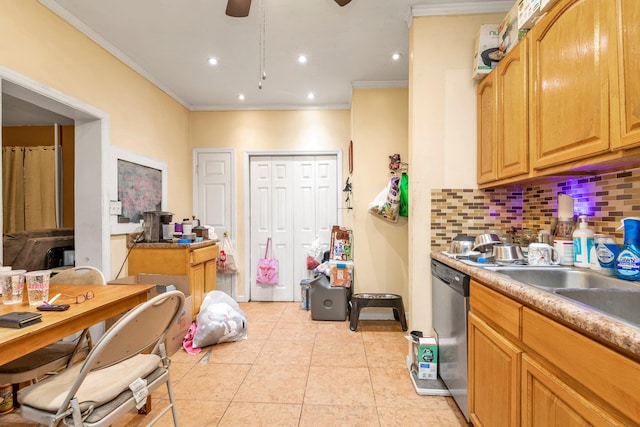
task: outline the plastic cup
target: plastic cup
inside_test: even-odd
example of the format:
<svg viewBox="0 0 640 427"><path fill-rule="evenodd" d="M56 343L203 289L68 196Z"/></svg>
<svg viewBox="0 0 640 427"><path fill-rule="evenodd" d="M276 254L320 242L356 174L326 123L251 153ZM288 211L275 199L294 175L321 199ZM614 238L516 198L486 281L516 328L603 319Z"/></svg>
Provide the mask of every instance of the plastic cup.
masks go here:
<svg viewBox="0 0 640 427"><path fill-rule="evenodd" d="M34 306L38 306L43 304L48 300L49 290L49 283L51 272L50 270L43 270L39 271L26 272L25 276L27 287L29 305Z"/></svg>
<svg viewBox="0 0 640 427"><path fill-rule="evenodd" d="M23 291L24 287L26 270L11 270L9 271L0 271L0 289L3 298L2 301L4 305L18 304L23 302Z"/></svg>

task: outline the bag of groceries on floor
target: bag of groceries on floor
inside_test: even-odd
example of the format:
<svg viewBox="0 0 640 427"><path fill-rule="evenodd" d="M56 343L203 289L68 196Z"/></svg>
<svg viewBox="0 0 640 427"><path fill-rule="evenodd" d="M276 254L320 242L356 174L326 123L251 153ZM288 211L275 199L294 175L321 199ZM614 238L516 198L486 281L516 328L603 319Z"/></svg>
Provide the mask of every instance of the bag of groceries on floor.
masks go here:
<svg viewBox="0 0 640 427"><path fill-rule="evenodd" d="M246 315L240 308L235 300L225 293L221 291L213 291L206 294L196 319L197 327L192 346L198 348L204 347L225 342L238 341L243 340L247 338L247 319Z"/></svg>
<svg viewBox="0 0 640 427"><path fill-rule="evenodd" d="M399 192L400 177L394 176L389 181L385 189L381 191L369 205L369 212L380 218L390 222L398 222L399 208L400 190Z"/></svg>

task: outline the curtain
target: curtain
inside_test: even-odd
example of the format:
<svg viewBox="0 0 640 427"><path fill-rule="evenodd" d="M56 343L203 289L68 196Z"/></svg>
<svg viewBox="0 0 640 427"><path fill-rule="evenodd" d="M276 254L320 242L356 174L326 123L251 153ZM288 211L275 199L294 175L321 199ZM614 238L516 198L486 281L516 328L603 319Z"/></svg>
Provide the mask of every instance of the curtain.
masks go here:
<svg viewBox="0 0 640 427"><path fill-rule="evenodd" d="M55 161L55 149L52 145L43 147L9 147L3 148L3 197L4 233L56 227L56 218Z"/></svg>

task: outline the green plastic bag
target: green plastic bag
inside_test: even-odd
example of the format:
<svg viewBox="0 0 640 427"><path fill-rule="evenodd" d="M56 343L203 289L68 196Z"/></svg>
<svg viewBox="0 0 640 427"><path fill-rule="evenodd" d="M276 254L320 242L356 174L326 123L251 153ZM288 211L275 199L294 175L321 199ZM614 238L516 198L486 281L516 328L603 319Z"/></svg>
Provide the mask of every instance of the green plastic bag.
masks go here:
<svg viewBox="0 0 640 427"><path fill-rule="evenodd" d="M399 188L400 192L399 209L399 215L404 217L408 217L408 202L409 204L408 197L408 175L403 172Z"/></svg>

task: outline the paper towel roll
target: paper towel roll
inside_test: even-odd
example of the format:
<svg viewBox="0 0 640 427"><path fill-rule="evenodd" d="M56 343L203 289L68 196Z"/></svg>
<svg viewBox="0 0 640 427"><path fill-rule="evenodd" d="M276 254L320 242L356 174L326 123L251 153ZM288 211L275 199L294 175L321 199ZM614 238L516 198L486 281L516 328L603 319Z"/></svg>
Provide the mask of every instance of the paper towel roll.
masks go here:
<svg viewBox="0 0 640 427"><path fill-rule="evenodd" d="M573 218L574 214L574 204L573 197L567 194L559 193L558 196L558 208L557 210L558 218L564 219L568 219Z"/></svg>

